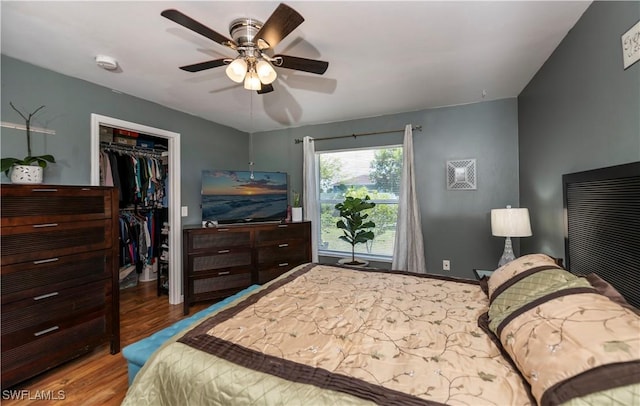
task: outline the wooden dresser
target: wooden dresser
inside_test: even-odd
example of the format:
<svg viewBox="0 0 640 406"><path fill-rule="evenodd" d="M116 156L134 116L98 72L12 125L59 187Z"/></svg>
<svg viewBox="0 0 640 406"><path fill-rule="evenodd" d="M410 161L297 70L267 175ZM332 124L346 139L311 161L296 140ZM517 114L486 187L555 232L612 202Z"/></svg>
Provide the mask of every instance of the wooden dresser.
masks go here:
<svg viewBox="0 0 640 406"><path fill-rule="evenodd" d="M1 197L1 370L2 389L5 389L89 351L106 342L110 342L112 355L120 351L119 323L118 251L119 247L118 194L115 188L47 185L23 185L3 184L0 189Z"/></svg>
<svg viewBox="0 0 640 406"><path fill-rule="evenodd" d="M298 265L311 261L311 222L300 222L298 223L283 223L221 226L209 228L186 226L183 231L183 249L184 315L188 314L190 305L198 301L215 299L229 296L253 284L262 284L271 280Z"/></svg>

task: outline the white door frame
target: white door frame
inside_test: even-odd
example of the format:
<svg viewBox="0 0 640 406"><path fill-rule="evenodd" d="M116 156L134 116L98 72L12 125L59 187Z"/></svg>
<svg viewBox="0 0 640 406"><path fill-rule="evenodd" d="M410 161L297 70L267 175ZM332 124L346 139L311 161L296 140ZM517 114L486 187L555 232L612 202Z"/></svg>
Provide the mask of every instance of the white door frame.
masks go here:
<svg viewBox="0 0 640 406"><path fill-rule="evenodd" d="M168 195L169 208L168 209L170 230L169 235L169 304L181 304L183 300L182 291L182 270L181 211L181 199L180 134L173 132L91 113L91 185L100 185L99 157L100 151L99 129L100 125L129 130L157 137L168 139L168 151L169 165L168 182L169 186Z"/></svg>

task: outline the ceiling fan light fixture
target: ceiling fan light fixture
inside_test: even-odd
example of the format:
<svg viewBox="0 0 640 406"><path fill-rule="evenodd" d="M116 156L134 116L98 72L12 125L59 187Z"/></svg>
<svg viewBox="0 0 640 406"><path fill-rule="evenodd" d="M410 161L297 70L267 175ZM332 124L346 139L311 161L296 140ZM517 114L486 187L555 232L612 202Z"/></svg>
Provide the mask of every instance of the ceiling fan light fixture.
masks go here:
<svg viewBox="0 0 640 406"><path fill-rule="evenodd" d="M230 63L227 67L225 72L229 78L233 81L237 83L241 83L245 78L247 71L247 65L246 61L242 58L237 58Z"/></svg>
<svg viewBox="0 0 640 406"><path fill-rule="evenodd" d="M237 83L244 83L244 89L255 90L260 94L266 94L274 90L272 83L277 79L276 67L308 72L323 75L328 67L328 62L286 55L280 55L270 56L263 52L268 49L273 49L298 26L304 22L304 18L295 10L281 2L264 23L251 18L240 18L233 20L229 28L232 39L219 33L175 9L167 9L161 12L162 16L225 47L234 50L237 54L236 59L226 58L221 58L179 67L183 70L189 72L198 72L226 65L226 73L230 80Z"/></svg>
<svg viewBox="0 0 640 406"><path fill-rule="evenodd" d="M263 84L270 84L275 81L277 77L277 73L268 61L264 60L260 60L256 65L256 71L258 76L260 80Z"/></svg>
<svg viewBox="0 0 640 406"><path fill-rule="evenodd" d="M260 90L262 86L261 82L256 72L252 70L250 70L246 75L245 79L244 80L244 88L248 90Z"/></svg>

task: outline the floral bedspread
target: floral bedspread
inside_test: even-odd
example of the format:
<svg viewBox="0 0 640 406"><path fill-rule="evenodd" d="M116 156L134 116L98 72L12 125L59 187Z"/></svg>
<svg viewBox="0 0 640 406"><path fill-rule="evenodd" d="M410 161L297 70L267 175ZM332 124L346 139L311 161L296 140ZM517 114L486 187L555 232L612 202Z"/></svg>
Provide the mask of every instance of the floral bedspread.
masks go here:
<svg viewBox="0 0 640 406"><path fill-rule="evenodd" d="M532 403L522 377L477 324L478 317L488 309L488 300L475 281L455 280L412 274L353 270L325 265L309 264L291 272L287 276L236 305L220 312L185 334L179 341L244 368L271 375L287 381L317 387L382 404L417 404L524 405Z"/></svg>

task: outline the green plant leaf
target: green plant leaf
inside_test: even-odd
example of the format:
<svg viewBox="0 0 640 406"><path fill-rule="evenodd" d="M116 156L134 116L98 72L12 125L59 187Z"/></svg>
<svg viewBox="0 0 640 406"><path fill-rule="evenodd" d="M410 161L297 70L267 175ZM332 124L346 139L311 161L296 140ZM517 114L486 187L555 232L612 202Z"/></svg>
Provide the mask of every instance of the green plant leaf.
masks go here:
<svg viewBox="0 0 640 406"><path fill-rule="evenodd" d="M47 161L51 163L56 163L55 159L52 155L48 154L46 155L44 155L36 157L37 158Z"/></svg>
<svg viewBox="0 0 640 406"><path fill-rule="evenodd" d="M0 164L0 171L3 172L8 176L9 175L8 173L12 166L19 163L21 161L16 158L2 158Z"/></svg>

